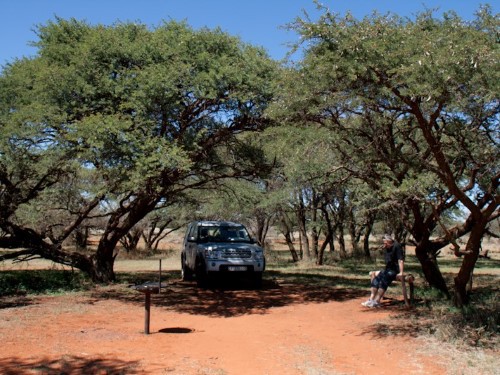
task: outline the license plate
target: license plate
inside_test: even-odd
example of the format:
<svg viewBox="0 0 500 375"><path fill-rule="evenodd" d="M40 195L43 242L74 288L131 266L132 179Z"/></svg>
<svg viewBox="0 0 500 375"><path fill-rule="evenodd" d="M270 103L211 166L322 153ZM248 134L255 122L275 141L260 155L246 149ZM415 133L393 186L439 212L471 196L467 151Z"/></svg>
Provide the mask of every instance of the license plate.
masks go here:
<svg viewBox="0 0 500 375"><path fill-rule="evenodd" d="M246 271L247 269L247 267L245 266L228 266L228 271Z"/></svg>

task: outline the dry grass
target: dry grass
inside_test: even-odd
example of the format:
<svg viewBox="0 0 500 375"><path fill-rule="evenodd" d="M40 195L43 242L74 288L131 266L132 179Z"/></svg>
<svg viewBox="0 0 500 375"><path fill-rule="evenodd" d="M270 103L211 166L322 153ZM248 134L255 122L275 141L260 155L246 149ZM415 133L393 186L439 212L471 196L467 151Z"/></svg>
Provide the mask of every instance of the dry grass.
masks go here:
<svg viewBox="0 0 500 375"><path fill-rule="evenodd" d="M473 348L469 349L459 348L455 345L450 343L444 342L440 339L430 336L422 336L417 339L422 343L419 351L420 353L446 359L445 365L447 370L448 375L499 375L500 363L498 349L494 350L486 350L479 348Z"/></svg>

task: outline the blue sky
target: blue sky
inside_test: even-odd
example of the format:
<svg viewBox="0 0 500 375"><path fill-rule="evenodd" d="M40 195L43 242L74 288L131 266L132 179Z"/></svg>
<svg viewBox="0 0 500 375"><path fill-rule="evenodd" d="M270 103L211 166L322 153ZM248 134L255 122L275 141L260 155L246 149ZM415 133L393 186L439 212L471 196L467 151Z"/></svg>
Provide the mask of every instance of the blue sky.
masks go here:
<svg viewBox="0 0 500 375"><path fill-rule="evenodd" d="M0 15L0 66L19 57L35 55L36 51L28 42L36 40L35 25L44 24L56 16L64 18L72 17L94 24L111 24L117 21L138 21L153 27L158 25L162 20L184 20L194 28L206 26L210 28L218 27L231 34L239 37L245 42L264 47L274 59L282 59L288 50L287 44L297 40L297 36L281 28L306 10L313 19L317 16L316 7L312 0L126 0L3 0ZM488 0L482 1L464 0L323 0L321 2L332 10L341 14L351 11L358 19L370 14L375 10L383 14L390 12L411 17L421 10L439 8L438 14L452 9L465 19L471 19L481 4L489 3L493 8L494 12L498 14L500 0Z"/></svg>

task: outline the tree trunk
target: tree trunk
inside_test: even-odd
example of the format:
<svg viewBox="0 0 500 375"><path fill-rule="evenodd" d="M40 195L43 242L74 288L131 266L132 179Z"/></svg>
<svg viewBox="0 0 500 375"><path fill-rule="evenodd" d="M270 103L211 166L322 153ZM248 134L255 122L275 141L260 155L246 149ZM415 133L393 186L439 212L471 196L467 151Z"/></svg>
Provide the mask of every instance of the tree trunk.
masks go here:
<svg viewBox="0 0 500 375"><path fill-rule="evenodd" d="M347 254L345 245L344 232L344 228L343 224L338 224L338 233L339 251L339 255L341 259L347 259Z"/></svg>
<svg viewBox="0 0 500 375"><path fill-rule="evenodd" d="M332 252L334 248L333 239L334 241L334 228L332 225L330 217L325 203L320 207L321 213L322 211L323 218L326 223L326 232L325 239L322 245L319 250L317 261L317 265L323 265L324 257L324 253L327 246L330 246Z"/></svg>
<svg viewBox="0 0 500 375"><path fill-rule="evenodd" d="M353 218L350 214L350 219L348 225L348 230L352 249L352 253L354 257L358 257L359 253L359 248L357 240L355 222L354 224Z"/></svg>
<svg viewBox="0 0 500 375"><path fill-rule="evenodd" d="M317 260L318 259L319 241L319 234L314 224L312 225L314 225L311 229L311 236L312 254L313 254L315 259Z"/></svg>
<svg viewBox="0 0 500 375"><path fill-rule="evenodd" d="M288 218L285 213L279 211L279 215L282 226L282 231L285 238L285 241L290 251L292 257L292 261L295 263L299 261L299 256L295 248L293 243L292 232L291 224L289 222Z"/></svg>
<svg viewBox="0 0 500 375"><path fill-rule="evenodd" d="M448 288L439 268L436 256L439 249L445 246L446 242L442 242L438 244L430 241L431 234L436 226L436 222L437 214L441 212L442 207L425 217L425 207L417 200L411 199L407 202L413 214L413 223L410 231L415 241L415 254L420 263L426 280L430 286L442 292L448 298L450 298Z"/></svg>
<svg viewBox="0 0 500 375"><path fill-rule="evenodd" d="M304 254L303 241L301 232L299 230L299 255L300 259L304 259Z"/></svg>
<svg viewBox="0 0 500 375"><path fill-rule="evenodd" d="M328 244L330 244L333 237L333 235L331 231L328 231L326 235L325 239L322 245L319 250L317 259L316 264L319 265L323 265L324 252Z"/></svg>
<svg viewBox="0 0 500 375"><path fill-rule="evenodd" d="M365 229L363 241L363 251L366 258L371 258L370 249L370 245L369 240L373 229L373 225L375 220L375 215L371 214L369 215L368 215L366 224Z"/></svg>
<svg viewBox="0 0 500 375"><path fill-rule="evenodd" d="M99 251L91 257L92 263L92 268L87 271L91 278L94 282L103 283L109 283L115 281L116 278L114 270L114 264L115 256L113 255L113 251L109 252L107 251L103 251ZM101 245L101 241L99 247L106 245ZM98 253L101 256L97 256Z"/></svg>
<svg viewBox="0 0 500 375"><path fill-rule="evenodd" d="M323 217L326 223L326 237L328 240L328 242L325 238L325 243L329 243L328 244L332 253L334 250L334 246L335 228L332 224L326 203L321 208L322 214L323 212ZM323 256L323 254L320 255Z"/></svg>
<svg viewBox="0 0 500 375"><path fill-rule="evenodd" d="M329 248L331 253L333 253L335 250L335 230L336 229L332 228L331 233L331 238L329 242Z"/></svg>
<svg viewBox="0 0 500 375"><path fill-rule="evenodd" d="M177 225L170 229L168 229L169 225L172 223L173 219L166 219L160 220L160 217L150 221L149 226L142 231L141 235L144 241L145 245L145 253L151 255L157 252L160 242L169 234L179 229L180 229L181 225Z"/></svg>
<svg viewBox="0 0 500 375"><path fill-rule="evenodd" d="M306 221L305 208L303 204L302 199L296 211L297 216L299 233L302 252L306 256L307 260L311 258L309 243L307 232Z"/></svg>
<svg viewBox="0 0 500 375"><path fill-rule="evenodd" d="M74 237L76 250L78 251L85 250L87 249L89 233L89 229L88 226L82 226L84 227L79 227L75 229Z"/></svg>
<svg viewBox="0 0 500 375"><path fill-rule="evenodd" d="M134 201L130 202L129 206L123 210L117 210L109 219L105 230L99 242L97 250L93 257L93 262L94 270L92 270L91 276L95 282L110 282L115 281L115 274L113 268L115 259L117 254L114 254L116 246L120 239L125 235L142 219L153 210L157 203L159 198L145 193L136 197Z"/></svg>
<svg viewBox="0 0 500 375"><path fill-rule="evenodd" d="M257 214L257 231L256 229L257 235L257 242L260 246L264 246L267 235L269 229L271 218L267 216L264 212Z"/></svg>
<svg viewBox="0 0 500 375"><path fill-rule="evenodd" d="M435 288L439 290L445 294L449 299L450 295L446 283L439 268L436 257L435 251L433 251L431 242L426 238L418 243L415 249L416 256L420 263L426 280L430 286Z"/></svg>
<svg viewBox="0 0 500 375"><path fill-rule="evenodd" d="M127 252L136 252L137 250L138 244L141 238L142 234L142 228L138 228L134 227L121 238L119 242L120 242Z"/></svg>
<svg viewBox="0 0 500 375"><path fill-rule="evenodd" d="M459 271L457 275L454 279L454 303L456 307L462 307L469 303L469 296L467 292L469 282L470 284L475 265L479 256L482 239L486 229L487 221L485 220L475 224L472 229L464 252L464 257Z"/></svg>
<svg viewBox="0 0 500 375"><path fill-rule="evenodd" d="M361 258L363 255L359 247L359 243L360 235L362 228L358 230L357 229L356 221L354 213L354 208L349 204L348 215L348 227L352 249L352 253L355 258Z"/></svg>
<svg viewBox="0 0 500 375"><path fill-rule="evenodd" d="M311 216L311 225L310 229L312 253L316 262L318 261L319 251L319 239L321 232L320 224L318 223L319 203L320 200L318 195L313 188L312 195L310 204Z"/></svg>
<svg viewBox="0 0 500 375"><path fill-rule="evenodd" d="M289 232L284 233L285 239L286 242L292 257L292 261L296 263L297 262L299 261L299 256L294 246L293 241Z"/></svg>

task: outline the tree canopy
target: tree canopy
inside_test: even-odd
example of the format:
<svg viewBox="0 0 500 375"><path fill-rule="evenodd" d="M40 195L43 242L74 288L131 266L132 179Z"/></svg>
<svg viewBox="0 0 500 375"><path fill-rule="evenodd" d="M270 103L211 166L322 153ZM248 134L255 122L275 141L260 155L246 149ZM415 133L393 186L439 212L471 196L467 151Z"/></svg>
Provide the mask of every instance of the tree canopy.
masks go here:
<svg viewBox="0 0 500 375"><path fill-rule="evenodd" d="M284 80L285 89L273 109L273 113L284 121L328 128L337 135L336 145L342 156L338 166L350 171L353 177L367 183L385 206L392 201L407 218L406 224L417 244L417 253L429 282L442 290L446 288L436 265L436 250L471 230L462 268L455 281L457 299L465 301L465 285L471 273L479 252L480 242L489 222L498 216L498 192L499 172L498 168L499 60L497 41L498 17L494 16L484 7L473 22L466 22L450 12L438 20L430 12L422 13L412 20L392 15L373 15L358 21L349 14L344 17L326 11L317 22L297 18L293 26L301 35L306 55ZM464 206L468 217L464 225L432 245L429 238L444 212L457 206L458 201Z"/></svg>
<svg viewBox="0 0 500 375"><path fill-rule="evenodd" d="M150 212L182 196L182 192L227 177L253 175L265 165L259 151L237 138L241 132L259 130L266 125L262 112L272 97L272 82L277 66L262 49L250 46L219 30L193 30L184 23L168 22L152 30L141 24L121 23L110 26L92 26L76 20L57 19L38 29L38 53L35 58L17 61L8 66L2 74L0 88L2 100L1 117L2 135L0 169L2 192L1 228L10 235L9 242L22 244L31 253L80 267L97 280L113 280L113 250L118 241L139 221ZM35 206L40 194L49 188L63 190L69 185L74 189L73 225L57 225L61 233L48 239L47 228L32 228L16 215L23 205ZM67 255L61 247L62 242L76 226L98 210L102 210L104 201L116 203L106 213L108 220L95 257L88 257L78 254Z"/></svg>
<svg viewBox="0 0 500 375"><path fill-rule="evenodd" d="M348 232L355 255L370 256L369 238L376 220L384 222L385 229L414 244L427 282L448 294L446 283L440 272L436 254L449 243L464 260L455 280L455 300L458 306L468 301L465 288L477 260L482 238L499 212L499 81L498 16L483 6L469 23L450 12L437 19L431 11L418 14L414 19L376 13L359 20L349 14L342 16L325 9L317 21L299 17L290 25L302 38L296 47L304 52L298 62L280 66L263 51L217 29L194 30L184 23L166 22L153 30L142 24L91 25L74 19L56 19L38 28L38 56L9 63L0 77L0 223L3 247L23 248L16 256L41 256L82 269L98 281L114 280L113 265L117 243L147 217L158 226L158 217L174 220L163 209L188 202L208 216L231 216L254 223L258 241L264 244L266 231L273 220L282 229L294 261L300 260L292 237L295 229L300 233L300 253L321 265L325 248L338 238L341 256L346 256L343 232ZM106 221L96 253L89 255L65 249L62 243L82 226L97 218ZM452 227L443 223L457 214L464 218ZM466 248L459 249L456 240L469 233ZM358 244L363 236L363 252Z"/></svg>

